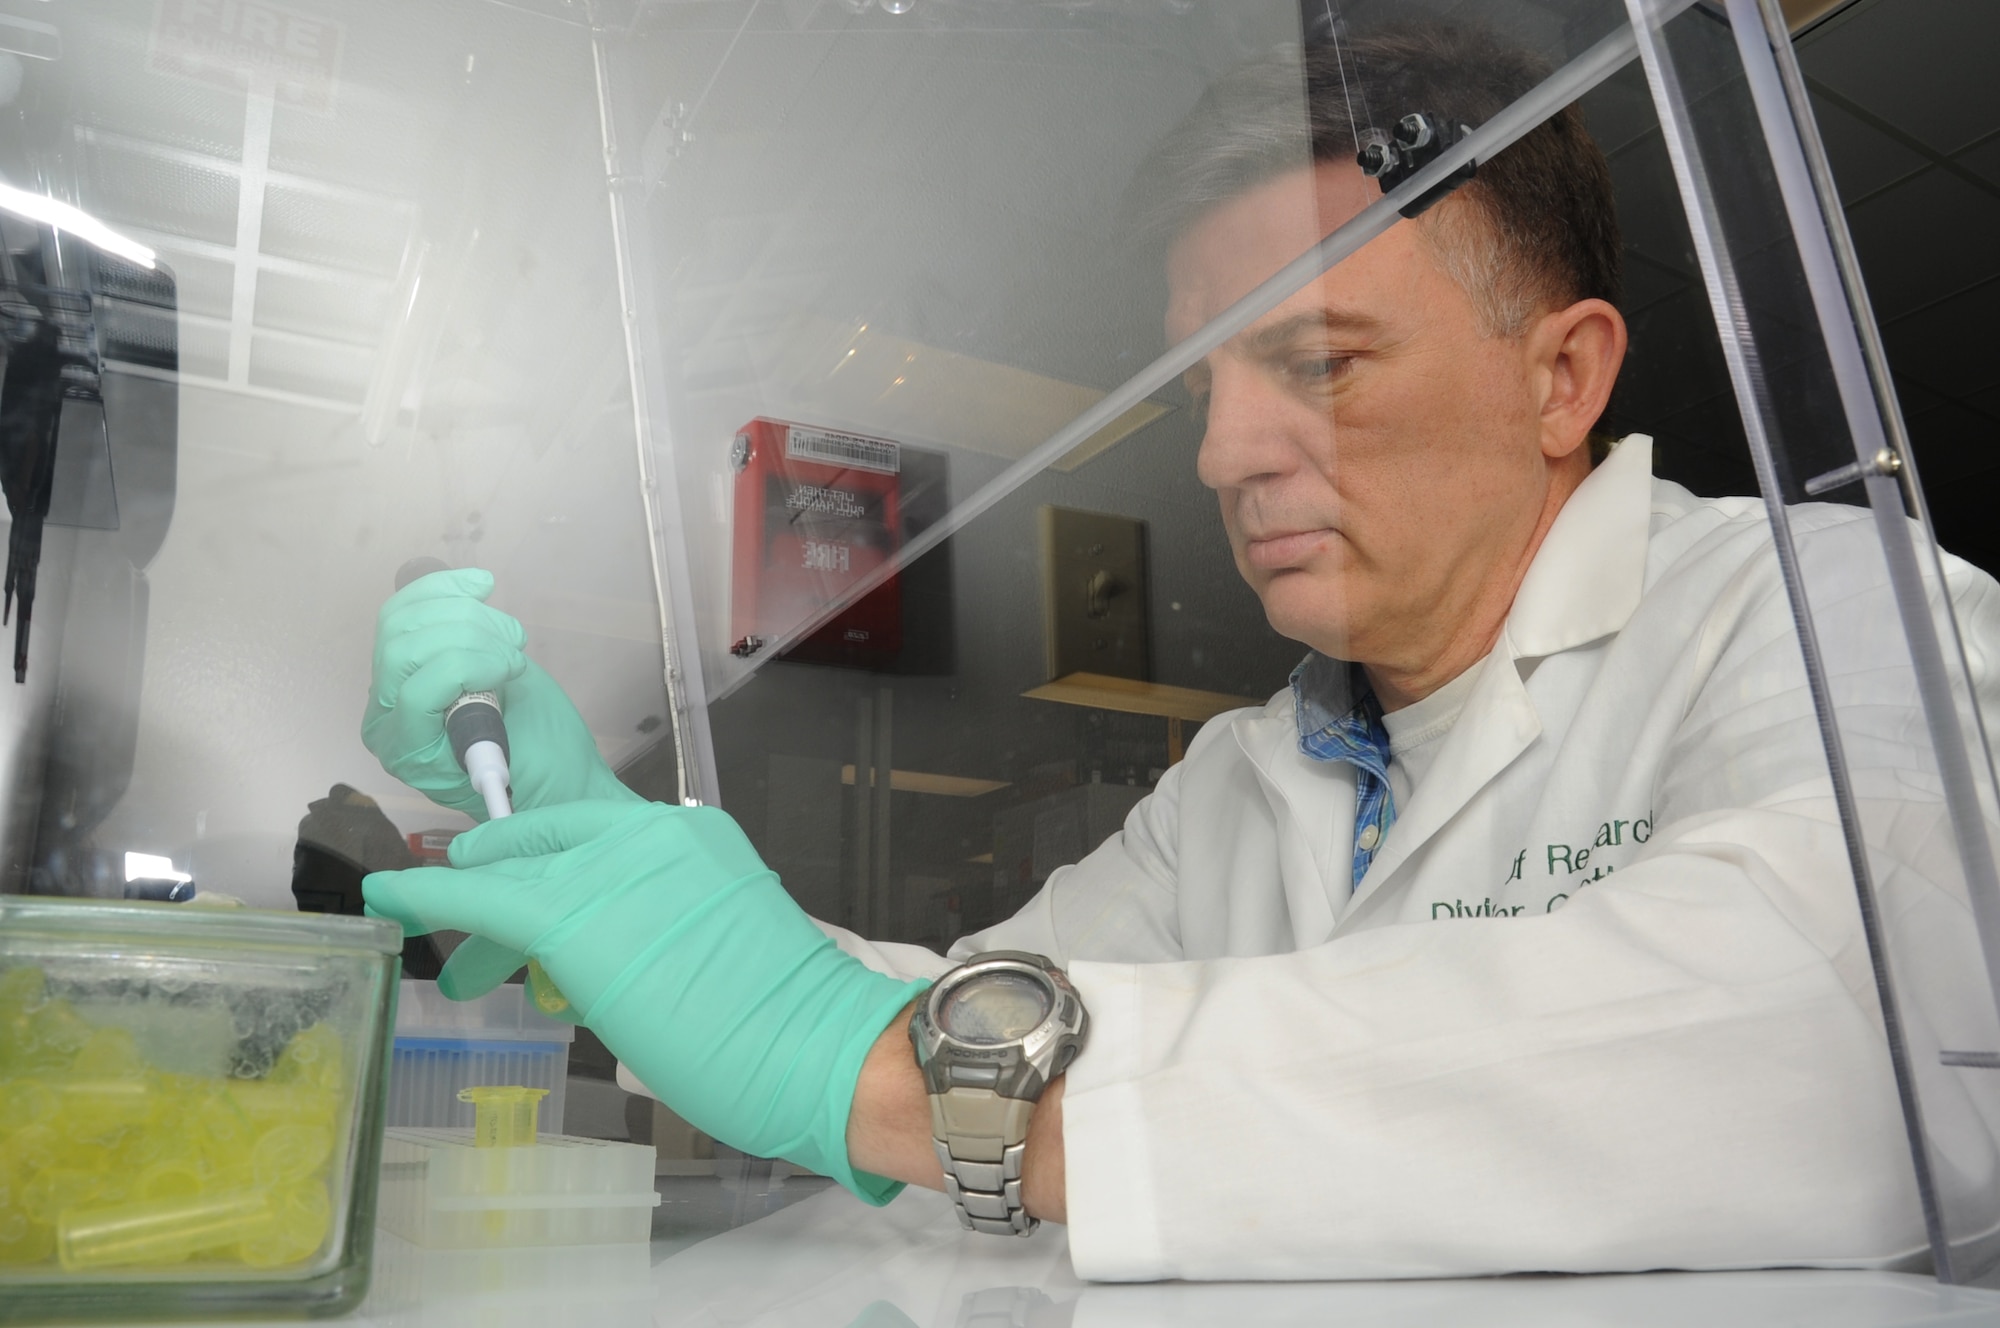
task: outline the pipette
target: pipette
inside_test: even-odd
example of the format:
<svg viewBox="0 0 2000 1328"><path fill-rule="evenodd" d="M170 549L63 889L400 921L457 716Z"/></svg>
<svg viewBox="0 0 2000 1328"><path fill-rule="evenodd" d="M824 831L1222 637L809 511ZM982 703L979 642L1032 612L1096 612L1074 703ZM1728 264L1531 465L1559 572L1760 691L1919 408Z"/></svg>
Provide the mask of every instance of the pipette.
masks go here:
<svg viewBox="0 0 2000 1328"><path fill-rule="evenodd" d="M496 693L480 691L465 693L445 711L444 727L456 758L467 773L469 784L480 794L490 819L500 819L512 814L510 791L511 777L507 736Z"/></svg>
<svg viewBox="0 0 2000 1328"><path fill-rule="evenodd" d="M496 692L472 691L464 693L445 710L443 724L454 755L483 801L490 821L505 818L512 814L510 755L506 729ZM557 1015L569 1008L569 1001L548 977L537 960L528 960L529 991L535 1004L544 1014ZM423 555L404 562L394 578L398 592L419 578L450 568L441 559Z"/></svg>
<svg viewBox="0 0 2000 1328"><path fill-rule="evenodd" d="M490 820L511 816L509 751L507 735L497 693L489 691L464 692L444 713L444 727L456 760L467 773L469 782L482 799ZM394 580L398 592L413 582L432 573L449 570L449 565L433 556L412 557L399 568Z"/></svg>

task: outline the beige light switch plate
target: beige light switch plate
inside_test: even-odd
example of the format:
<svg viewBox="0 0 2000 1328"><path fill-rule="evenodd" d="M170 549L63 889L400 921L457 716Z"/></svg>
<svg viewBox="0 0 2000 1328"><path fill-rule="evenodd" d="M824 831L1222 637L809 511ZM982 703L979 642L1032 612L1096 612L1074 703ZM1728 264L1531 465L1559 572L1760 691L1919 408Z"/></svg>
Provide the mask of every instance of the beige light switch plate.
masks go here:
<svg viewBox="0 0 2000 1328"><path fill-rule="evenodd" d="M1050 681L1077 672L1150 681L1149 629L1146 576L1145 522L1137 519L1049 506L1040 515L1046 662Z"/></svg>

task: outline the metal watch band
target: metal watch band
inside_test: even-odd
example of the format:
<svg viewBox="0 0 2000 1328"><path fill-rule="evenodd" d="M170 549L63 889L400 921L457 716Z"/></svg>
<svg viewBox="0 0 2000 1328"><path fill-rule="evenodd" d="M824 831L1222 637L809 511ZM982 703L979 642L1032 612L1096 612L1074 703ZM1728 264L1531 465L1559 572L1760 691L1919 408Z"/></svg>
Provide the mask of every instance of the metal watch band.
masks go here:
<svg viewBox="0 0 2000 1328"><path fill-rule="evenodd" d="M1035 1230L1039 1222L1025 1211L1022 1193L1023 1161L1026 1137L1036 1101L1004 1097L986 1087L957 1085L931 1098L933 1143L944 1174L946 1192L953 1199L963 1227L988 1234L1025 1235ZM955 1072L978 1075L978 1067L955 1067Z"/></svg>
<svg viewBox="0 0 2000 1328"><path fill-rule="evenodd" d="M997 1139L974 1136L950 1135L932 1140L944 1173L945 1191L954 1201L961 1224L968 1229L996 1235L1027 1235L1036 1229L1040 1222L1026 1212L1022 1197L1022 1170L1025 1142L1008 1145Z"/></svg>

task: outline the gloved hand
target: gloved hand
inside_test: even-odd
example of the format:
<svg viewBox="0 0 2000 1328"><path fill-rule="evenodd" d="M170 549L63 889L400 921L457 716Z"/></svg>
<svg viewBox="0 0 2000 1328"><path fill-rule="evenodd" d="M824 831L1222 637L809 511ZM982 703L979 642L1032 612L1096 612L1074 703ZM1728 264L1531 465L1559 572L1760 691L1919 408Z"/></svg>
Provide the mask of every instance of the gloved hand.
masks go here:
<svg viewBox="0 0 2000 1328"><path fill-rule="evenodd" d="M423 576L389 598L379 613L370 696L362 725L362 740L389 773L442 805L485 819L484 804L455 758L443 726L443 714L465 691L497 692L508 733L513 802L520 809L588 799L643 801L620 783L602 758L583 720L559 686L524 654L525 632L516 620L484 603L494 588L493 576L480 569L456 569Z"/></svg>
<svg viewBox="0 0 2000 1328"><path fill-rule="evenodd" d="M471 931L538 959L581 1017L660 1099L700 1129L753 1155L783 1157L833 1178L867 1200L885 1203L901 1186L851 1169L844 1141L862 1061L882 1031L925 985L884 977L842 952L791 900L730 817L714 808L595 801L527 811L460 835L449 849L454 868L421 868L370 875L363 884L370 912L398 920L410 935L447 927Z"/></svg>

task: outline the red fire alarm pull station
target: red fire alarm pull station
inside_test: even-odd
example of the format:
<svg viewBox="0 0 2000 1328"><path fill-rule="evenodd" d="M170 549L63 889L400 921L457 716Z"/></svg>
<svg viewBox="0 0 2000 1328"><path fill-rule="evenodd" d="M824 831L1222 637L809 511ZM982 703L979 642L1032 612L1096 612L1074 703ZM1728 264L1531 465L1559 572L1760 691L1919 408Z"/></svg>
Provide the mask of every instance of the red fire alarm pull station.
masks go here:
<svg viewBox="0 0 2000 1328"><path fill-rule="evenodd" d="M901 591L894 575L857 600L853 588L894 557L901 543L901 448L893 441L759 418L742 427L732 445L731 462L735 472L731 652L741 657L755 657L781 638L836 606L846 606L808 637L784 652L785 657L865 666L892 661L902 648Z"/></svg>

